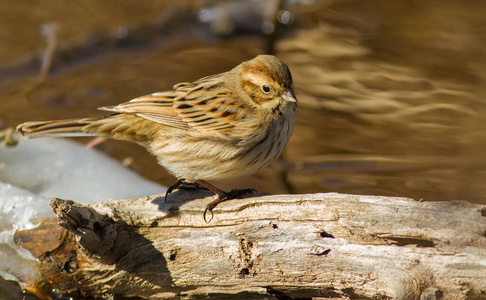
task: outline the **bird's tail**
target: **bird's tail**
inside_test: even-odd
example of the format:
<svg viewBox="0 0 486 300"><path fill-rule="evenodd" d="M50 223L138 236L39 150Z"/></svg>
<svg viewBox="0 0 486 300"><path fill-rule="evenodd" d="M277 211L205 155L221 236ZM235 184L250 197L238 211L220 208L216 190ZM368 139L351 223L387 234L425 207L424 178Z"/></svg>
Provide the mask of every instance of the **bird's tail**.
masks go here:
<svg viewBox="0 0 486 300"><path fill-rule="evenodd" d="M98 119L88 118L83 119L70 119L50 121L40 121L28 122L18 125L16 129L22 136L30 138L39 137L64 137L87 136L95 136L100 134L88 129L92 123Z"/></svg>

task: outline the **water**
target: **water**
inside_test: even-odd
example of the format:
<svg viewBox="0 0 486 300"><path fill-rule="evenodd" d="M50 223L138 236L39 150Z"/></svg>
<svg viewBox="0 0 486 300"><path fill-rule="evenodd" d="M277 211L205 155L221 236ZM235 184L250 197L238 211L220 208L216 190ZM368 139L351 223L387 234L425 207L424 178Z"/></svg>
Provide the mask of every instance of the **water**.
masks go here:
<svg viewBox="0 0 486 300"><path fill-rule="evenodd" d="M485 5L480 2L466 3L445 0L438 5L414 1L389 2L385 1L310 1L287 6L295 15L293 25L277 27L281 35L273 47L276 54L288 63L293 73L299 105L299 114L294 134L281 161L265 171L246 178L215 183L226 189L249 186L272 193L335 191L353 193L409 196L417 199L436 200L464 199L484 203L484 132L486 60L482 50L486 42L483 37ZM147 93L167 89L177 82L194 80L206 75L228 70L240 62L265 51L268 39L258 34L259 16L249 8L247 23L229 39L219 41L209 25L197 22L201 11L208 8L195 2L177 6L170 2L155 2L135 7L123 2L111 10L95 2L70 8L73 17L63 19L62 7L57 11L38 6L28 9L20 3L9 11L3 9L5 28L20 27L13 15L28 10L32 15L30 29L14 35L3 32L0 59L0 95L1 99L0 118L6 126L14 126L23 121L104 115L96 107L116 104ZM129 167L151 180L170 186L174 181L140 146L122 142L107 142L99 148L120 160L133 161ZM47 46L40 27L47 22L58 24L57 49L50 76L38 81L39 65L22 63L26 57L40 54ZM96 10L110 11L110 18L86 20L87 15ZM234 1L232 8L250 3ZM231 28L241 23L240 17Z"/></svg>

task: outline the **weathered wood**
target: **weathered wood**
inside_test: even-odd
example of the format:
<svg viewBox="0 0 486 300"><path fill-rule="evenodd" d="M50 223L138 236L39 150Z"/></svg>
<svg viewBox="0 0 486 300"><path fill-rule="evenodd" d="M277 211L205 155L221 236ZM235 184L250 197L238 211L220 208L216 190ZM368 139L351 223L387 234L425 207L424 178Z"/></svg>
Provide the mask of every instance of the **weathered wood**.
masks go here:
<svg viewBox="0 0 486 300"><path fill-rule="evenodd" d="M233 200L221 203L214 211L214 219L209 223L205 223L201 214L211 197L193 200L205 192L181 190L172 194L167 203L160 197L148 197L144 199L116 200L84 206L68 201L54 198L51 202L60 224L76 236L77 243L71 238L63 238L63 251L72 251L72 256L57 256L49 262L43 259L44 274L48 274L53 287L62 293L108 297L114 294L154 299L179 298L283 299L319 297L362 299L486 299L486 208L482 205L463 202L419 202L409 199L399 198L334 194L272 195ZM58 265L70 265L70 272L60 270ZM35 236L35 230L28 233Z"/></svg>

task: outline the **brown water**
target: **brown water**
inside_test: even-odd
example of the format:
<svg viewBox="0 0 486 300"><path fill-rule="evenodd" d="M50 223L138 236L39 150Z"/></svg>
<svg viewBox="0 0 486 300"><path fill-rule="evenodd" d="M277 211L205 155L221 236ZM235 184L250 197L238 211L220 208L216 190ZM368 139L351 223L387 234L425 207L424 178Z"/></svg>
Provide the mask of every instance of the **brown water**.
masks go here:
<svg viewBox="0 0 486 300"><path fill-rule="evenodd" d="M294 134L281 160L265 170L245 178L214 183L222 188L253 187L262 192L281 193L333 192L404 196L427 200L448 200L459 199L485 203L486 150L486 57L484 53L486 46L486 1L367 1L316 1L309 5L299 4L288 8L295 13L295 24L278 26L279 34L274 45L275 54L287 62L292 72L299 105L299 113ZM76 3L51 0L36 4L24 2L0 3L0 119L5 127L26 121L103 115L96 107L117 104L145 94L170 88L173 84L224 71L267 50L269 39L258 32L259 16L251 9L238 9L237 31L220 40L206 24L198 22L198 14L204 7L203 1L86 1ZM168 186L175 181L143 148L127 142L109 141L98 147L121 161L131 161L128 167L148 178ZM40 58L46 47L46 39L40 34L42 25L51 22L58 28L52 65L47 76L40 78ZM251 1L233 1L247 7L253 5ZM232 9L229 4L220 4L222 10ZM225 19L222 28L231 27Z"/></svg>

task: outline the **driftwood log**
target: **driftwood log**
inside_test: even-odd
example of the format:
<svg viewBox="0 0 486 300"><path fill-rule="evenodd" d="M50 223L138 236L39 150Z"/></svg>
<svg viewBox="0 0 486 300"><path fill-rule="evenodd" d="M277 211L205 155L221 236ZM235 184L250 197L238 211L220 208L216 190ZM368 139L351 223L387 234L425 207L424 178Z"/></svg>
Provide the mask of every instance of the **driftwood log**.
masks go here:
<svg viewBox="0 0 486 300"><path fill-rule="evenodd" d="M466 202L418 202L413 199L335 194L277 195L260 195L223 202L215 208L213 218L208 224L203 221L203 210L211 198L203 191L180 190L172 194L167 203L162 196L127 200L116 200L84 206L68 200L52 199L51 204L60 226L44 225L37 229L17 233L16 240L41 260L44 288L76 298L88 297L109 298L120 296L147 299L351 299L486 299L486 207Z"/></svg>

